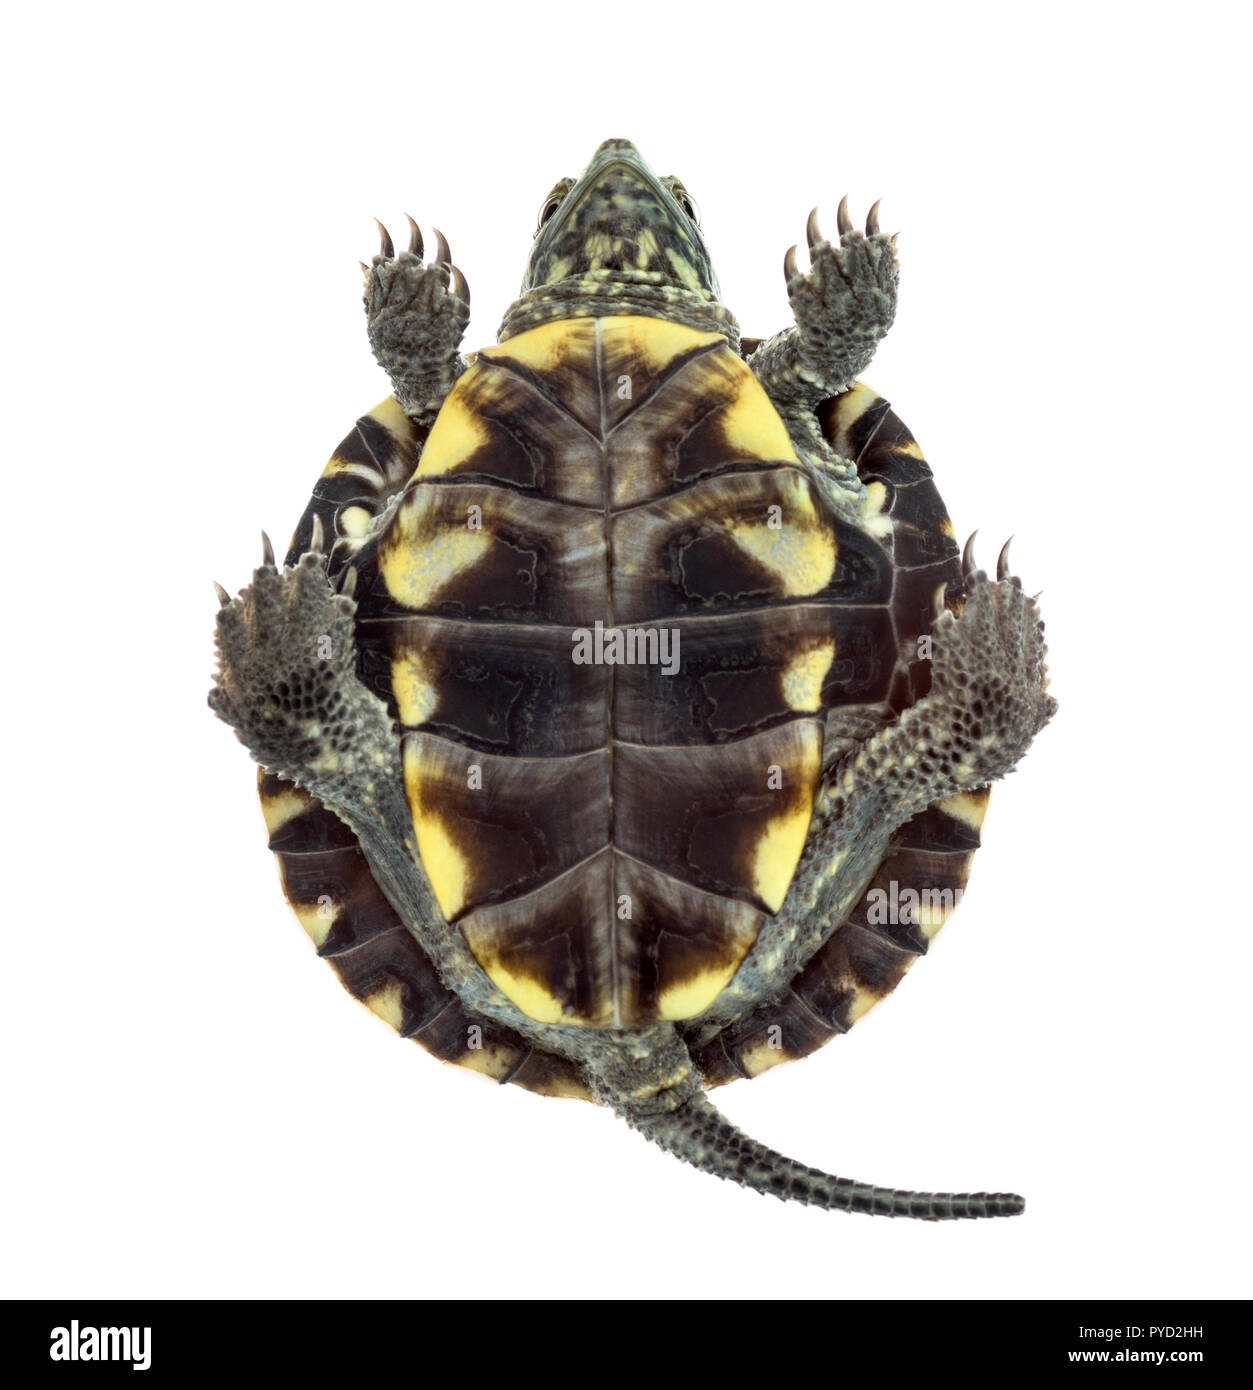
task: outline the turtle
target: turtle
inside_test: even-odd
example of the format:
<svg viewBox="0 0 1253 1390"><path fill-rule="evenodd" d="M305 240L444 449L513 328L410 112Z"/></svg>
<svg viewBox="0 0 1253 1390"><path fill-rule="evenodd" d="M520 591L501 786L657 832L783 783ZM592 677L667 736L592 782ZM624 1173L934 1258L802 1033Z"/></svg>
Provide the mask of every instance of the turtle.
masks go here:
<svg viewBox="0 0 1253 1390"><path fill-rule="evenodd" d="M895 314L899 262L873 206L861 231L840 202L833 241L808 217L808 270L783 258L794 323L768 339L744 339L721 295L692 198L679 178L655 176L631 141L613 138L543 200L522 286L492 346L462 355L471 295L441 233L430 260L417 222L400 252L380 222L381 250L363 270L369 340L393 393L357 421L320 476L282 566L264 535L262 564L236 598L218 586L217 669L209 703L260 764L260 798L287 899L350 993L439 1058L537 1093L598 1102L679 1160L753 1190L825 1208L932 1220L1019 1214L1018 1194L902 1192L838 1177L796 1162L741 1132L709 1100L712 1089L807 1054L847 1029L900 981L962 896L992 783L1012 770L1052 713L1040 614L1001 552L994 580L958 545L922 450L885 400L860 379Z"/></svg>

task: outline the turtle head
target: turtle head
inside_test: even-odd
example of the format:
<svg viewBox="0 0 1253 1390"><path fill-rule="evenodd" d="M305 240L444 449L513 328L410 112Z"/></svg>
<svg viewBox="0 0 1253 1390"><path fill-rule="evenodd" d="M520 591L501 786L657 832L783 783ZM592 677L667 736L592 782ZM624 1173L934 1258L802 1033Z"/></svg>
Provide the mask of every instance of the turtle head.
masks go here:
<svg viewBox="0 0 1253 1390"><path fill-rule="evenodd" d="M719 291L693 203L679 179L654 175L630 140L614 139L602 143L579 179L562 179L541 206L535 239L522 290L527 295L560 284L586 282L589 294L614 281L621 285L649 283L716 299Z"/></svg>

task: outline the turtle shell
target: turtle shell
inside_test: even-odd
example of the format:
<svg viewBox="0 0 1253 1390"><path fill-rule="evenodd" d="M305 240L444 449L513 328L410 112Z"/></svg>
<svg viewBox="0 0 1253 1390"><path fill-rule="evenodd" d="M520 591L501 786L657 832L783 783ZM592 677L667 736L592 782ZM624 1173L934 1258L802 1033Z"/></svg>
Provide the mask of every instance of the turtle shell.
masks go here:
<svg viewBox="0 0 1253 1390"><path fill-rule="evenodd" d="M649 318L556 320L477 355L426 437L388 400L360 422L329 463L292 545L304 549L316 513L336 541L330 568L357 567L359 677L388 703L403 736L405 778L420 856L439 904L498 987L526 1014L547 1022L616 1027L695 1018L717 997L785 896L804 847L825 748L841 721L891 717L926 692L929 668L920 647L938 584L961 588L957 549L924 458L885 402L860 384L821 409L822 426L837 449L857 462L868 492L859 525L836 514L799 465L784 427L750 371L720 336ZM305 792L263 775L261 799L289 901L348 989L399 1030L445 1059L550 1094L587 1095L575 1068L466 1013L379 891L349 830ZM715 1085L818 1047L891 989L940 925L942 907L885 928L873 923L871 893L883 883L961 889L977 839L982 800L959 797L903 828L859 907L779 997L706 1044L697 1061ZM372 519L400 492L380 527Z"/></svg>

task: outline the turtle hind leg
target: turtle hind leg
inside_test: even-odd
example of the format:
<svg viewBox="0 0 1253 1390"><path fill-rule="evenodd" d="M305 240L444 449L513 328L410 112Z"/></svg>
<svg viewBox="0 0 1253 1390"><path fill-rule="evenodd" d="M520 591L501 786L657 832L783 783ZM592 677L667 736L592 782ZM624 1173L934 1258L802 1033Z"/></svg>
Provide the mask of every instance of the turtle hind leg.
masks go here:
<svg viewBox="0 0 1253 1390"><path fill-rule="evenodd" d="M381 224L382 248L366 271L365 298L369 338L374 355L391 379L397 399L407 416L420 423L430 424L467 363L458 351L470 314L470 294L462 273L452 264L448 244L438 232L435 258L428 264L423 261L424 247L420 231L410 218L411 235L408 248L396 254L391 238Z"/></svg>
<svg viewBox="0 0 1253 1390"><path fill-rule="evenodd" d="M933 1193L884 1188L840 1178L796 1162L753 1140L724 1118L703 1093L697 1093L675 1111L656 1114L623 1113L629 1124L663 1149L700 1170L785 1201L795 1201L828 1209L925 1220L967 1219L1018 1215L1025 1209L1024 1198L1013 1193Z"/></svg>
<svg viewBox="0 0 1253 1390"><path fill-rule="evenodd" d="M959 617L943 607L942 589L934 599L937 611L932 630L932 680L929 694L904 712L898 723L873 738L836 770L825 793L846 821L859 823L887 815L895 826L950 795L978 790L1012 771L1032 741L1056 711L1056 701L1049 695L1042 621L1034 600L1024 594L1020 580L1009 573L1006 545L998 562L996 582L974 565L971 536L963 556L965 604Z"/></svg>
<svg viewBox="0 0 1253 1390"><path fill-rule="evenodd" d="M269 547L251 585L234 601L223 594L217 629L219 668L208 702L216 714L231 726L261 766L317 795L348 823L385 821L390 831L411 834L404 808L398 748L386 707L355 678L354 604L351 595L356 573L347 574L343 592L336 593L328 583L321 525L316 525L313 546L293 566L279 570Z"/></svg>
<svg viewBox="0 0 1253 1390"><path fill-rule="evenodd" d="M266 771L314 796L355 834L377 884L451 986L453 975L477 983L481 974L452 951L455 945L415 857L414 832L404 787L399 745L386 704L357 679L354 636L355 606L350 592L356 571L348 570L343 591L336 593L327 581L320 523L314 525L313 549L280 571L269 548L250 585L233 601L223 592L217 630L219 669L208 702Z"/></svg>
<svg viewBox="0 0 1253 1390"><path fill-rule="evenodd" d="M354 625L356 610L351 594L356 572L350 568L338 594L327 581L321 522L314 520L312 549L280 572L269 545L251 584L234 601L222 590L217 633L219 668L208 702L267 772L308 792L353 831L375 881L405 927L413 933L449 990L470 1010L517 1032L535 1046L569 1058L561 1027L531 1021L500 994L471 953L462 932L444 919L418 857L412 816L404 783L400 746L387 705L361 682L356 673Z"/></svg>

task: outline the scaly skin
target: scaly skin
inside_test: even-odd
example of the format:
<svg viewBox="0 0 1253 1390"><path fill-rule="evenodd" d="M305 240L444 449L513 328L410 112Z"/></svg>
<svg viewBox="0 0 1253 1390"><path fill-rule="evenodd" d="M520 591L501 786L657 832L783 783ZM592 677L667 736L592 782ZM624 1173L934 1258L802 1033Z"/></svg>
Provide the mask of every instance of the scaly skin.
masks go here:
<svg viewBox="0 0 1253 1390"><path fill-rule="evenodd" d="M763 343L748 362L779 411L785 415L799 406L808 409L849 388L870 362L878 344L892 324L896 309L898 270L893 238L878 231L877 204L869 212L864 235L853 228L843 199L838 210L839 240L834 246L822 235L814 210L807 223L810 268L808 275L798 271L794 246L785 256L785 280L796 324Z"/></svg>
<svg viewBox="0 0 1253 1390"><path fill-rule="evenodd" d="M796 323L763 343L747 361L785 422L797 453L810 464L834 503L855 512L864 496L854 465L831 451L814 417L815 406L849 388L866 367L895 316L898 274L893 238L879 232L876 203L868 215L864 234L853 229L844 199L838 210L839 240L834 246L823 236L814 210L806 224L811 269L807 275L798 271L795 246L788 251L784 264L786 286Z"/></svg>

